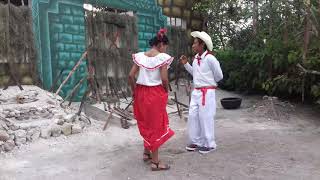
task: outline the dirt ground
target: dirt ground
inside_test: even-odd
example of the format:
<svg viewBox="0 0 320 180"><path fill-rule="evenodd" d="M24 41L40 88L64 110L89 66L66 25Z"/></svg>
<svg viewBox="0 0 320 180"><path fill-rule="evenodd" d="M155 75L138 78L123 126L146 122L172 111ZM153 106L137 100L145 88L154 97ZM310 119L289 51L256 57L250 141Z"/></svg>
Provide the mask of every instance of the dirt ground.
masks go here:
<svg viewBox="0 0 320 180"><path fill-rule="evenodd" d="M177 114L170 115L171 127L177 134L161 148L161 158L172 166L171 170L164 172L150 172L150 165L142 162L142 142L136 126L126 130L120 127L120 123L114 120L111 125L106 131L102 131L103 121L94 121L92 126L86 129L83 133L66 137L53 138L46 140L42 139L38 141L21 147L13 152L5 154L0 154L0 180L103 180L148 180L153 179L162 180L176 180L183 179L202 180L206 179L221 180L320 180L320 115L307 106L297 105L289 119L277 121L257 116L248 110L258 101L261 101L261 97L243 97L242 108L235 110L224 110L221 106L219 101L221 98L235 95L218 89L217 94L216 136L218 147L216 151L203 156L196 152L189 153L184 150L187 141L186 122L179 118Z"/></svg>

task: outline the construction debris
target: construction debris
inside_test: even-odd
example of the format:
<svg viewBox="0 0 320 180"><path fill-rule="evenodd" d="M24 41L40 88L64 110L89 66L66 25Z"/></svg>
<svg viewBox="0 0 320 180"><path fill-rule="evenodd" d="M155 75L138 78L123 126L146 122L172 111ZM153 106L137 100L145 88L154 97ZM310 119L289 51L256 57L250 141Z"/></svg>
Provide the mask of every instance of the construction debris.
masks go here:
<svg viewBox="0 0 320 180"><path fill-rule="evenodd" d="M0 146L0 152L5 152L13 150L16 146L20 146L29 142L35 141L40 138L44 138L57 137L63 134L67 136L71 134L76 134L82 132L83 130L90 122L89 118L86 117L84 113L77 114L77 109L67 109L61 108L60 104L63 100L62 98L35 86L22 86L26 90L20 91L19 87L10 87L6 90L0 90Z"/></svg>

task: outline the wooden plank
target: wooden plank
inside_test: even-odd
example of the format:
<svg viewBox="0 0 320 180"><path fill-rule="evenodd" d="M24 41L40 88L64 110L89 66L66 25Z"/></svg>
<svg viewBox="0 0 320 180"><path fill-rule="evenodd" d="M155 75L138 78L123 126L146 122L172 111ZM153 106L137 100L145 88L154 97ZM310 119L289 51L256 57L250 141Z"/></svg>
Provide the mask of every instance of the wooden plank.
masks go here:
<svg viewBox="0 0 320 180"><path fill-rule="evenodd" d="M180 105L185 106L183 107L189 108L189 106L176 100L172 98L170 99Z"/></svg>
<svg viewBox="0 0 320 180"><path fill-rule="evenodd" d="M82 55L81 57L70 72L67 77L62 83L59 87L55 94L55 95L59 95L58 94L61 90L64 85L69 79L75 71L80 65L87 55L87 51L85 51Z"/></svg>
<svg viewBox="0 0 320 180"><path fill-rule="evenodd" d="M84 106L84 104L86 100L88 93L89 95L90 90L87 90L84 94L82 98L80 106L78 112L76 113L79 117L81 113Z"/></svg>
<svg viewBox="0 0 320 180"><path fill-rule="evenodd" d="M61 69L58 75L55 79L50 89L49 88L49 92L55 91L54 90L54 88L57 84L58 80L61 78L62 74L63 73L65 69L63 69L65 68Z"/></svg>
<svg viewBox="0 0 320 180"><path fill-rule="evenodd" d="M106 118L106 122L103 128L103 131L105 131L107 127L107 125L108 125L110 121L113 116L113 111L111 111L107 119Z"/></svg>
<svg viewBox="0 0 320 180"><path fill-rule="evenodd" d="M132 99L129 104L125 107L125 111L126 110L133 104L134 98L132 96Z"/></svg>
<svg viewBox="0 0 320 180"><path fill-rule="evenodd" d="M124 110L120 108L115 107L114 109L115 109L120 112L124 115L128 116L130 119L135 119L133 114L129 113L129 112Z"/></svg>
<svg viewBox="0 0 320 180"><path fill-rule="evenodd" d="M87 77L88 76L84 76L75 86L72 90L70 94L66 97L64 101L68 99L66 98L69 98L70 97L68 106L71 106L72 102L73 99L76 93L80 87L83 83L85 79L86 81Z"/></svg>

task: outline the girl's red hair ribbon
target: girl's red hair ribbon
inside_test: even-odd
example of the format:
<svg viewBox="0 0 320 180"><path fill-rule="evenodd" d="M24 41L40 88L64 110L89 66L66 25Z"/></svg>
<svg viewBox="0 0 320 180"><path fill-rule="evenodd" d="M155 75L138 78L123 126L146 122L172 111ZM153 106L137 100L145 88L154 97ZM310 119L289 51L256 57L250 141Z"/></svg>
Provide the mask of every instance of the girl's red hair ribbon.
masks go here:
<svg viewBox="0 0 320 180"><path fill-rule="evenodd" d="M162 40L163 36L167 33L167 29L163 28L161 28L157 34L157 35L159 41Z"/></svg>

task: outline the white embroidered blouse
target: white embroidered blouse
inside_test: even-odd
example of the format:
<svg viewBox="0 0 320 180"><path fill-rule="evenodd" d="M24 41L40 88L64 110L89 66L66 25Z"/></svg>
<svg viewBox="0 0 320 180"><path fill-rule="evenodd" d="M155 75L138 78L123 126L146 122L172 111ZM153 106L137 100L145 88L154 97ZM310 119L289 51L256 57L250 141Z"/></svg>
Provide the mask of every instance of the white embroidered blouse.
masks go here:
<svg viewBox="0 0 320 180"><path fill-rule="evenodd" d="M139 66L139 72L137 80L137 84L148 86L154 86L161 85L162 83L160 73L160 67L167 65L169 69L169 67L172 62L174 58L169 55L165 53L161 53L153 57L146 56L144 52L138 52L140 53L133 54L132 57L135 64Z"/></svg>

